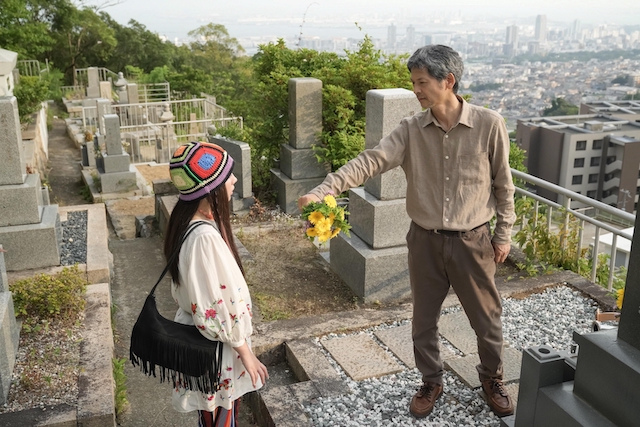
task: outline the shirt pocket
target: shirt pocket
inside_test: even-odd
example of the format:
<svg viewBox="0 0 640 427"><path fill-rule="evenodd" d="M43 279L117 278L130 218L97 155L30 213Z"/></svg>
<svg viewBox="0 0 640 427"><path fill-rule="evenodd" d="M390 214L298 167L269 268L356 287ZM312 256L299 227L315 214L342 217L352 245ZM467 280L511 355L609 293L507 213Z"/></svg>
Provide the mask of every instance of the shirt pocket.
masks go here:
<svg viewBox="0 0 640 427"><path fill-rule="evenodd" d="M465 185L484 186L489 181L490 175L490 167L487 153L486 151L469 154L460 155L458 159L458 171L460 184Z"/></svg>

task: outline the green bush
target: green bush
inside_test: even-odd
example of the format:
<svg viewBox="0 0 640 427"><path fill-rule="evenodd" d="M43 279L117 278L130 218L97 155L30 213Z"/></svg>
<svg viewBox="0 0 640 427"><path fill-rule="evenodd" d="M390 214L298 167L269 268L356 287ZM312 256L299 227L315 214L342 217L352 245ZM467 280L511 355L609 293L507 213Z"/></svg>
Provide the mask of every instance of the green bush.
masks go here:
<svg viewBox="0 0 640 427"><path fill-rule="evenodd" d="M77 266L63 268L61 272L55 275L40 274L30 278L17 281L10 285L10 290L13 294L14 307L17 315L27 317L37 317L41 319L56 318L63 320L75 320L78 314L84 310L85 306L84 296L86 291L87 279Z"/></svg>
<svg viewBox="0 0 640 427"><path fill-rule="evenodd" d="M49 96L49 81L33 76L23 76L15 87L14 90L14 96L17 98L20 122L25 123L29 122L32 114L40 110L41 106L41 103L47 100Z"/></svg>

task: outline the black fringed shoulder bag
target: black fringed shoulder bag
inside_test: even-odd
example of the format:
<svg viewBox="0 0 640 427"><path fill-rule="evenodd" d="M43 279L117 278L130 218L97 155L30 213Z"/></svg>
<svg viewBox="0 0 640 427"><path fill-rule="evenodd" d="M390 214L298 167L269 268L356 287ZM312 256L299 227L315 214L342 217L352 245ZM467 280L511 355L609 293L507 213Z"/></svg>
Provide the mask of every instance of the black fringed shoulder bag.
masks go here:
<svg viewBox="0 0 640 427"><path fill-rule="evenodd" d="M130 347L130 359L134 366L139 365L142 372L147 375L156 377L156 365L160 371L159 377L161 382L170 379L174 388L181 387L190 390L196 390L208 394L214 394L219 387L221 372L223 342L209 340L200 333L194 325L187 325L172 321L164 317L158 312L154 292L178 254L178 249L171 257L158 280L147 297L132 331ZM181 241L181 246L192 231L202 224L211 224L204 221L200 221L191 225L186 231Z"/></svg>

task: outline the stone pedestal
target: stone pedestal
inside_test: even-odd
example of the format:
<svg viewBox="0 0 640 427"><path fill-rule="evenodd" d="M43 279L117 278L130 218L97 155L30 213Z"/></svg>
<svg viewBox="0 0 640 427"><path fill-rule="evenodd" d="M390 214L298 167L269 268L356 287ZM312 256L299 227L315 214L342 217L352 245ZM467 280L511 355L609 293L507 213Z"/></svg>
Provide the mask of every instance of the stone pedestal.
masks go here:
<svg viewBox="0 0 640 427"><path fill-rule="evenodd" d="M0 158L0 243L7 251L5 255L6 267L9 271L55 266L60 264L60 248L62 233L57 205L49 205L43 193L39 174L24 174L23 148L16 97L0 97L0 150L3 154Z"/></svg>
<svg viewBox="0 0 640 427"><path fill-rule="evenodd" d="M580 346L575 365L563 363L561 355L549 349L544 352L537 348L524 351L520 387L520 396L515 416L502 420L502 426L519 427L611 426L628 427L637 426L640 419L640 372L640 280L640 233L634 233L619 329L604 330L583 335L574 333L574 341ZM640 217L636 217L635 229L638 230Z"/></svg>
<svg viewBox="0 0 640 427"><path fill-rule="evenodd" d="M294 78L289 80L288 86L289 94L289 111L290 133L288 144L283 144L280 153L280 169L271 169L272 177L277 194L278 205L288 214L298 214L297 199L321 183L329 171L329 167L318 163L311 146L321 144L319 136L322 130L322 81L312 78Z"/></svg>
<svg viewBox="0 0 640 427"><path fill-rule="evenodd" d="M225 149L234 160L234 165L233 172L237 179L234 192L232 196L231 204L232 212L237 212L245 210L251 207L255 201L252 189L251 164L251 153L249 144L243 142L219 138L211 135L207 135L208 141L218 145Z"/></svg>
<svg viewBox="0 0 640 427"><path fill-rule="evenodd" d="M16 323L12 296L8 289L8 284L2 244L0 247L0 406L6 402L11 382L11 378L15 363L19 340L19 330Z"/></svg>
<svg viewBox="0 0 640 427"><path fill-rule="evenodd" d="M102 154L102 159L98 167L100 177L101 193L119 193L133 191L137 189L137 181L135 171L131 171L130 156L123 149L120 136L120 126L119 117L114 114L108 114L103 116L105 131L105 150Z"/></svg>
<svg viewBox="0 0 640 427"><path fill-rule="evenodd" d="M404 299L410 297L410 286L407 259L406 237L410 224L410 220L406 212L406 178L401 168L397 168L366 181L364 188L352 188L349 193L349 221L352 227L350 240L341 234L331 242L330 249L330 266L351 288L356 294L367 302L379 301L388 302ZM403 89L369 90L366 99L366 149L372 148L398 125L402 118L412 115L421 110L420 106L413 92Z"/></svg>

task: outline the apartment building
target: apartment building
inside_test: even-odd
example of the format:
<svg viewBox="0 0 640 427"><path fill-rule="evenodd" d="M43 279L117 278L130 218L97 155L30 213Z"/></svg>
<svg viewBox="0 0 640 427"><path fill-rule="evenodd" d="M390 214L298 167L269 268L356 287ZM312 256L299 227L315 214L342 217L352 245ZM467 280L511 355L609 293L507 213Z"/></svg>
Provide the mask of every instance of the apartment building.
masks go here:
<svg viewBox="0 0 640 427"><path fill-rule="evenodd" d="M581 103L580 107L579 114L604 114L613 116L621 120L640 121L640 100L624 100L620 101L598 101Z"/></svg>
<svg viewBox="0 0 640 427"><path fill-rule="evenodd" d="M596 113L570 116L538 117L518 120L516 135L516 143L527 152L526 165L530 174L563 187L627 211L632 212L637 209L638 195L640 188L640 123L632 119L633 115L612 116L607 114ZM537 189L538 194L562 204L555 194L543 189ZM583 207L577 202L572 202L572 208Z"/></svg>

